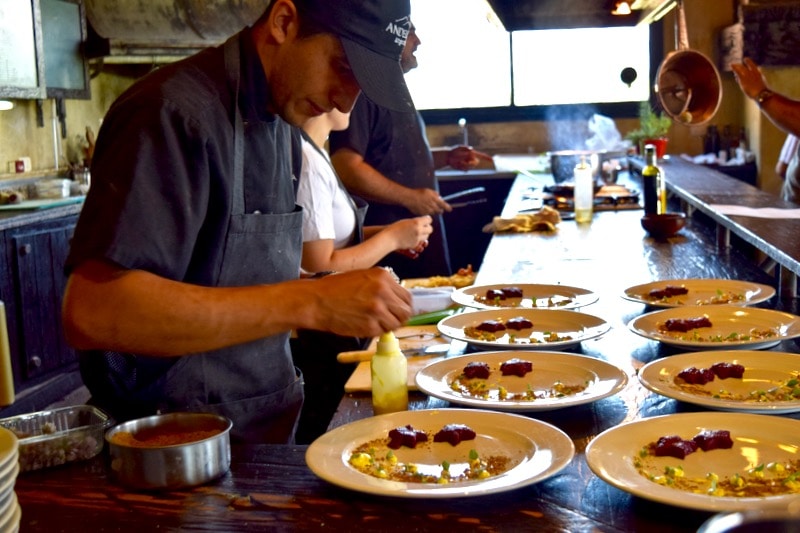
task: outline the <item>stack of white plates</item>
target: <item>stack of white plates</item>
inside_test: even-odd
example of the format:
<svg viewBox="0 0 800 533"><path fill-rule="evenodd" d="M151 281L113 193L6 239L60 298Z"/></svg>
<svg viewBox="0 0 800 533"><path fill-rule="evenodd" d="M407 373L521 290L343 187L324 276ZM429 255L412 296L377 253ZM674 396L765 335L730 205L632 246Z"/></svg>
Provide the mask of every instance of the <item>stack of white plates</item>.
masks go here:
<svg viewBox="0 0 800 533"><path fill-rule="evenodd" d="M19 469L18 454L18 439L10 430L0 427L0 531L18 532L21 515L21 509L18 503L14 488Z"/></svg>

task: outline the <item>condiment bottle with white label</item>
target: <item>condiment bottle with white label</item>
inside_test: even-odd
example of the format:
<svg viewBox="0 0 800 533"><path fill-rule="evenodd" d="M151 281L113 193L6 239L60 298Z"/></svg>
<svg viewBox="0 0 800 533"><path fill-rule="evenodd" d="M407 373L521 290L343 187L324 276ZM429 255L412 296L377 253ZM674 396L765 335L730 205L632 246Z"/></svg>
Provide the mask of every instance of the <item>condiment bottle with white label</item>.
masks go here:
<svg viewBox="0 0 800 533"><path fill-rule="evenodd" d="M376 351L371 360L371 377L373 410L376 415L408 410L408 390L407 383L408 375L406 358L399 348L399 342L392 332L384 332L379 339Z"/></svg>
<svg viewBox="0 0 800 533"><path fill-rule="evenodd" d="M3 302L0 300L0 406L7 406L12 404L15 399L15 394L8 336L5 308Z"/></svg>
<svg viewBox="0 0 800 533"><path fill-rule="evenodd" d="M585 156L581 156L580 162L575 166L574 173L574 212L576 222L581 223L591 222L593 215L593 209L594 181L591 167L587 162Z"/></svg>

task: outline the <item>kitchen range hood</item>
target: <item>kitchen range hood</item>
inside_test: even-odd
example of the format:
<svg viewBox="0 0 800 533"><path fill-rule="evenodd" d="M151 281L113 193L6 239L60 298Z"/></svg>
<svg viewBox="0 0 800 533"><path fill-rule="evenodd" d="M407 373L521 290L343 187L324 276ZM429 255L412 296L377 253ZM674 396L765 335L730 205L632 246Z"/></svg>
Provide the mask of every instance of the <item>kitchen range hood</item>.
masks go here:
<svg viewBox="0 0 800 533"><path fill-rule="evenodd" d="M507 31L580 28L585 27L599 27L632 26L643 23L650 23L659 19L677 4L677 0L631 0L627 2L631 9L631 15L615 15L611 13L617 6L620 0L487 0Z"/></svg>
<svg viewBox="0 0 800 533"><path fill-rule="evenodd" d="M89 33L86 49L88 58L103 58L108 62L148 62L162 58L167 61L192 54L206 47L218 45L245 26L253 23L263 12L268 3L264 0L84 0ZM655 21L675 6L678 0L629 0L632 11L630 15L621 16L610 14L619 0L487 0L507 31L588 27L603 27L633 25Z"/></svg>
<svg viewBox="0 0 800 533"><path fill-rule="evenodd" d="M84 0L89 29L89 38L86 49L88 58L101 57L112 63L116 57L121 62L135 62L137 57L149 61L159 57L180 57L189 55L204 48L220 44L229 36L255 21L264 11L268 3L264 0Z"/></svg>

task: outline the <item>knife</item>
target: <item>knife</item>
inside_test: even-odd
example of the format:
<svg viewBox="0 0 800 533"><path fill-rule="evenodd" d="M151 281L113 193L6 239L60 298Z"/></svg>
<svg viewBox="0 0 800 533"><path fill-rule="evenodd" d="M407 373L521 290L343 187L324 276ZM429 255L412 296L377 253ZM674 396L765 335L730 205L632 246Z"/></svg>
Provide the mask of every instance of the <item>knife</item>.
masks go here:
<svg viewBox="0 0 800 533"><path fill-rule="evenodd" d="M454 199L473 194L476 194L485 192L485 187L481 186L468 189L447 195L442 197L442 200L448 202Z"/></svg>
<svg viewBox="0 0 800 533"><path fill-rule="evenodd" d="M414 357L440 355L444 355L450 350L450 343L441 343L417 348L402 349L403 354L407 357ZM341 363L356 363L371 360L374 350L360 350L362 351L344 352L338 354L337 361Z"/></svg>

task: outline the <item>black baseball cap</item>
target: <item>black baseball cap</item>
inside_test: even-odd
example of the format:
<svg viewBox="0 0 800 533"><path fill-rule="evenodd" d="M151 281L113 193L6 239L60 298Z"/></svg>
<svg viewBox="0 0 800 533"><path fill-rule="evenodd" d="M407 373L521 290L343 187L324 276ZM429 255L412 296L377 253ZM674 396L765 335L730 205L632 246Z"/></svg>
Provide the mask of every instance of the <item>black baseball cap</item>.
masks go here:
<svg viewBox="0 0 800 533"><path fill-rule="evenodd" d="M303 15L310 17L319 26L340 37L347 59L364 94L376 104L393 110L406 112L415 110L399 61L411 26L409 0L293 0Z"/></svg>

